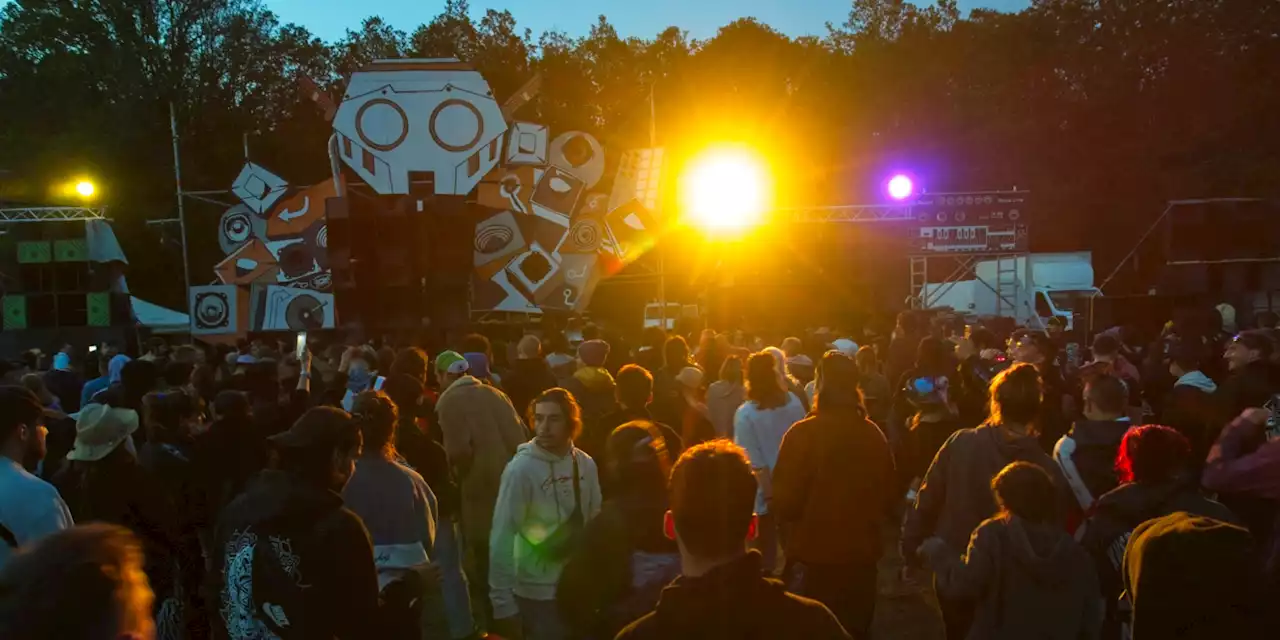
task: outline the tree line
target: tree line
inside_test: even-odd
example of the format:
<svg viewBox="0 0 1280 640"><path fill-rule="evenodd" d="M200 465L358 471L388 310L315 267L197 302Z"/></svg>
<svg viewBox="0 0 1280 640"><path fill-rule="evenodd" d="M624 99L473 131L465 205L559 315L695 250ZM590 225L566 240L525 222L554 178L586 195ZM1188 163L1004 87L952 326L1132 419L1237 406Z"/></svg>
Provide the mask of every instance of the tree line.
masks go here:
<svg viewBox="0 0 1280 640"><path fill-rule="evenodd" d="M446 0L440 13L409 31L372 16L329 43L296 24L284 24L258 0L18 0L0 9L0 167L22 176L44 176L88 166L102 182L127 249L155 239L129 227L149 218L170 217L175 209L168 105L175 104L182 142L184 186L190 189L226 189L243 161L243 136L247 134L252 157L299 185L325 176L328 125L295 81L306 75L338 98L346 75L372 59L392 57L459 57L480 69L501 102L537 72L543 75L542 91L518 116L550 125L552 131L590 130L611 153L648 144L651 124L659 144L676 149L716 136L751 138L777 159L780 189L789 204L843 204L872 201L881 175L894 167L911 167L936 191L1023 188L1037 193L1032 245L1039 249L1093 249L1103 272L1127 251L1169 198L1274 194L1280 166L1280 3L1251 0L1038 0L1019 14L977 10L961 17L954 0L921 6L906 0L853 0L847 17L820 36L789 37L751 18L739 19L702 41L673 25L650 38L622 37L604 15L580 38L555 30L535 35L506 10L473 14L467 0ZM135 289L164 289L172 297L177 284L134 277ZM129 254L144 263L157 258L137 249Z"/></svg>

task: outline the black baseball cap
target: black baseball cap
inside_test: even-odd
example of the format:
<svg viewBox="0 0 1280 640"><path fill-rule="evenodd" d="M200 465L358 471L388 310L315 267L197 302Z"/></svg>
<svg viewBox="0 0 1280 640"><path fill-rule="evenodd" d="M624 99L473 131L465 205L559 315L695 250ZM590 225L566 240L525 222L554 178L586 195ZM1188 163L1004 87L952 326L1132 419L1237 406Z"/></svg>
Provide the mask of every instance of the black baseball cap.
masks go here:
<svg viewBox="0 0 1280 640"><path fill-rule="evenodd" d="M314 407L305 412L288 430L267 438L275 447L293 449L338 447L358 441L359 428L348 412L331 407Z"/></svg>

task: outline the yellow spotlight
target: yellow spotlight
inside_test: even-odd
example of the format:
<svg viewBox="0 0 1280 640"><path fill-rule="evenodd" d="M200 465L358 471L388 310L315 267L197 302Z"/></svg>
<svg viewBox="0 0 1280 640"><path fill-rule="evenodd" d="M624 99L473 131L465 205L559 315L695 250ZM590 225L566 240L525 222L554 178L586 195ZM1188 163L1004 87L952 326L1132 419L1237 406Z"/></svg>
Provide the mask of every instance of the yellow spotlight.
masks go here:
<svg viewBox="0 0 1280 640"><path fill-rule="evenodd" d="M718 233L743 231L759 224L762 220L770 198L769 172L765 161L751 150L734 147L712 149L694 158L684 172L681 189L685 217L709 232Z"/></svg>
<svg viewBox="0 0 1280 640"><path fill-rule="evenodd" d="M96 191L95 185L91 182L86 180L82 180L77 182L74 187L76 193L83 198L88 198L94 195Z"/></svg>

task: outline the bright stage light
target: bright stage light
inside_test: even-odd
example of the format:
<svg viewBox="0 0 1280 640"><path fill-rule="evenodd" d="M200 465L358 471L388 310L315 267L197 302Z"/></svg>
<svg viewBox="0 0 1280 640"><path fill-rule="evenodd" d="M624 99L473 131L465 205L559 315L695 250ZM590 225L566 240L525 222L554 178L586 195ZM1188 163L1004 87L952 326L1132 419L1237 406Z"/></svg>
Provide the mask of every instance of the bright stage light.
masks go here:
<svg viewBox="0 0 1280 640"><path fill-rule="evenodd" d="M686 218L705 230L718 233L744 230L761 223L770 198L769 173L765 162L753 152L739 148L724 148L709 151L695 158L685 170L681 186L684 214Z"/></svg>
<svg viewBox="0 0 1280 640"><path fill-rule="evenodd" d="M79 181L74 185L75 192L80 196L86 198L92 197L96 191L96 187L92 182L86 181Z"/></svg>
<svg viewBox="0 0 1280 640"><path fill-rule="evenodd" d="M886 185L886 190L890 198L899 201L910 198L914 193L914 182L910 177L904 174L898 174L890 178Z"/></svg>

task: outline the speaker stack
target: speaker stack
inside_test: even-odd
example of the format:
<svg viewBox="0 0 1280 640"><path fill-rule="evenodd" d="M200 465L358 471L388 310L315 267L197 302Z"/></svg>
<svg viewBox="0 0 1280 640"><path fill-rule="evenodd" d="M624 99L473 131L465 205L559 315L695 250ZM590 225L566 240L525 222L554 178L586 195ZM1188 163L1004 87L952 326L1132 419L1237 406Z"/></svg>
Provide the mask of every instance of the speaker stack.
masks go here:
<svg viewBox="0 0 1280 640"><path fill-rule="evenodd" d="M58 222L54 223L26 223L9 225L3 259L5 273L1 317L4 331L88 327L109 327L131 324L129 295L110 292L110 279L105 268L95 273L90 259L84 224Z"/></svg>
<svg viewBox="0 0 1280 640"><path fill-rule="evenodd" d="M337 313L341 325L371 335L428 331L439 336L467 328L470 312L470 280L475 219L463 197L425 195L377 196L353 190L344 197L326 201L328 248Z"/></svg>

